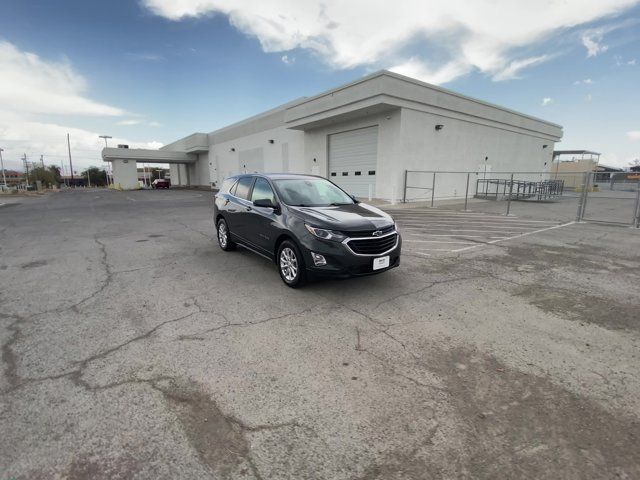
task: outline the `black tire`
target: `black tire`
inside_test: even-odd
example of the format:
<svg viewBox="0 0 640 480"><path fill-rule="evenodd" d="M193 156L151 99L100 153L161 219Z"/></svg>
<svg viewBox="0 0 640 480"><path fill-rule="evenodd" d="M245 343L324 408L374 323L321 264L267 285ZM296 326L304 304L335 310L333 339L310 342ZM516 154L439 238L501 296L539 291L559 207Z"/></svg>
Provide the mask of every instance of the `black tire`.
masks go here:
<svg viewBox="0 0 640 480"><path fill-rule="evenodd" d="M291 288L298 288L304 286L307 280L306 269L303 256L295 243L289 240L285 240L279 245L276 261L279 273L284 283ZM283 265L285 261L289 264Z"/></svg>
<svg viewBox="0 0 640 480"><path fill-rule="evenodd" d="M235 250L237 244L231 240L231 236L230 231L226 222L224 219L220 219L216 225L216 234L220 248L225 251Z"/></svg>

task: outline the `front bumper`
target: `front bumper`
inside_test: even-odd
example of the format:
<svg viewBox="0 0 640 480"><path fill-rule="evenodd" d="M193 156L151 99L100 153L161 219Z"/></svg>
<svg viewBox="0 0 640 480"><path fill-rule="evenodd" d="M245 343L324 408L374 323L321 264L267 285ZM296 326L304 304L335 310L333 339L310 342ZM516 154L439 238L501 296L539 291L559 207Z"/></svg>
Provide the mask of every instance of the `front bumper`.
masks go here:
<svg viewBox="0 0 640 480"><path fill-rule="evenodd" d="M319 240L314 237L306 238L301 245L307 271L309 275L316 277L348 277L372 275L385 272L400 265L402 239L398 233L398 241L394 248L381 255L357 255L343 243ZM373 270L373 259L389 255L389 266L383 269ZM310 252L321 254L325 257L327 264L322 266L315 266Z"/></svg>

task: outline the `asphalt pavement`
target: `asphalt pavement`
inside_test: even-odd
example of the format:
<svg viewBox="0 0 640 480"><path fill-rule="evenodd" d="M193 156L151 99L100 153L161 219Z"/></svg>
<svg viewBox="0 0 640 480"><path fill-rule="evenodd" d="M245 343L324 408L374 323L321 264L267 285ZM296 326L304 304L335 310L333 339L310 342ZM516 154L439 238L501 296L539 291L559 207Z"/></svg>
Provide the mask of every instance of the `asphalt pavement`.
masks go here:
<svg viewBox="0 0 640 480"><path fill-rule="evenodd" d="M396 213L406 242L401 267L378 276L315 283L297 291L283 286L273 263L244 250L223 253L213 240L212 193L187 190L122 192L88 189L21 198L0 207L0 343L3 347L0 386L0 479L204 478L227 479L330 479L533 478L537 479L640 478L640 377L638 289L640 282L640 230L582 223L547 228L565 223L553 215L515 219L466 217L416 210Z"/></svg>

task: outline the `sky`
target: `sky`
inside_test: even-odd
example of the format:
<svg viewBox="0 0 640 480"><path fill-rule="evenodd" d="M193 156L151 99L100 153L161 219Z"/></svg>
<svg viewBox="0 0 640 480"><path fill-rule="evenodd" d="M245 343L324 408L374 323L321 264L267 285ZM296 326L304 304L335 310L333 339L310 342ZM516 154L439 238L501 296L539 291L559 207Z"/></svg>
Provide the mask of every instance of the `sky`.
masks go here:
<svg viewBox="0 0 640 480"><path fill-rule="evenodd" d="M447 0L398 0L129 0L92 1L80 0L3 0L0 4L0 144L6 168L19 168L24 153L29 160L67 166L67 132L75 170L101 165L100 152L105 143L98 135L111 135L110 146L125 142L132 148L156 148L194 132L209 132L299 97L310 96L384 68L562 125L565 136L555 149L585 149L603 152L601 163L624 167L640 155L640 0Z"/></svg>

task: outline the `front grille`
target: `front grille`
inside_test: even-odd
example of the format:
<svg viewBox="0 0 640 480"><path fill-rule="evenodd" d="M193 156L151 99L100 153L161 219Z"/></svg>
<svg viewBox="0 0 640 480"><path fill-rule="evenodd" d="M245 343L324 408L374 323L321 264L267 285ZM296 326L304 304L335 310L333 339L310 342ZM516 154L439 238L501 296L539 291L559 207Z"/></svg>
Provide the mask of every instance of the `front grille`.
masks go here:
<svg viewBox="0 0 640 480"><path fill-rule="evenodd" d="M378 230L351 231L341 232L351 238L368 237L373 236L373 231L380 231L381 233L377 235L385 235L392 232L394 230L394 226L392 225L387 227L381 228Z"/></svg>
<svg viewBox="0 0 640 480"><path fill-rule="evenodd" d="M381 254L393 248L397 241L397 233L380 238L364 239L360 240L356 239L348 241L348 245L355 253L360 254L374 255Z"/></svg>

